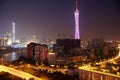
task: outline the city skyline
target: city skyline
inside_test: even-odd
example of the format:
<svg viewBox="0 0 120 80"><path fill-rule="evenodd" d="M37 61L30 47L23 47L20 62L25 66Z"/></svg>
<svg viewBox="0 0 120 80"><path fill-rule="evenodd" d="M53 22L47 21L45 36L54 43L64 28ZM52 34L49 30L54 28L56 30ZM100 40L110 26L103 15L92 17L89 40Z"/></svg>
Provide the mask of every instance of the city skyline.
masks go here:
<svg viewBox="0 0 120 80"><path fill-rule="evenodd" d="M67 36L71 36L74 38L74 13L73 13L75 10L75 0L71 0L67 1L63 0L46 0L42 1L36 0L11 0L1 0L0 3L0 18L0 37L6 32L12 32L12 27L11 23L14 22L16 23L16 37L20 37L24 36L29 38L35 35L39 38L46 37L53 37L53 36L57 37L58 34L66 34ZM78 0L78 6L80 13L80 22L79 20L80 26L80 31L81 39L84 40L89 40L93 38L103 38L109 40L120 40L119 33L120 35L120 30L119 32L120 26L120 1L118 0L108 0L110 1L104 0L97 0L99 1L93 0L89 1L85 0Z"/></svg>

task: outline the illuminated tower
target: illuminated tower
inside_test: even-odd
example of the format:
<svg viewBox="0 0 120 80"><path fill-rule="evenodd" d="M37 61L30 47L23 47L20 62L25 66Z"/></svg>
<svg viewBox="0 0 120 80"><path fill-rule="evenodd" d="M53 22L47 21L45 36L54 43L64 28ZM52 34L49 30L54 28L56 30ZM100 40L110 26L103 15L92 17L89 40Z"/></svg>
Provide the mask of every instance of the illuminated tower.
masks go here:
<svg viewBox="0 0 120 80"><path fill-rule="evenodd" d="M78 4L78 0L76 0L76 11L74 12L75 18L75 39L80 39L79 30L79 15Z"/></svg>
<svg viewBox="0 0 120 80"><path fill-rule="evenodd" d="M16 42L15 41L15 22L13 22L12 25L12 43Z"/></svg>

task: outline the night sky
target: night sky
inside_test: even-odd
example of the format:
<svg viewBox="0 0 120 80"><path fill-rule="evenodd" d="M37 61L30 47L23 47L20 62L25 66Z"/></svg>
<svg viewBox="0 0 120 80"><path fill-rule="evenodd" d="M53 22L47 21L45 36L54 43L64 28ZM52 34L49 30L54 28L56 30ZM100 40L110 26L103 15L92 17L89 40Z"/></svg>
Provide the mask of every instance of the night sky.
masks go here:
<svg viewBox="0 0 120 80"><path fill-rule="evenodd" d="M49 37L52 38L57 38L65 34L65 36L63 37L70 38L73 36L74 36L74 18L75 4L75 0L0 0L0 37L3 37L3 34L6 32L11 32L12 30L12 22L15 22L16 24L16 34L17 38L24 37L30 38L33 36L31 35L36 35L40 39ZM103 38L106 40L120 40L120 0L78 0L79 2L79 8L78 8L80 12L80 29L81 39L84 40L89 40L93 38Z"/></svg>

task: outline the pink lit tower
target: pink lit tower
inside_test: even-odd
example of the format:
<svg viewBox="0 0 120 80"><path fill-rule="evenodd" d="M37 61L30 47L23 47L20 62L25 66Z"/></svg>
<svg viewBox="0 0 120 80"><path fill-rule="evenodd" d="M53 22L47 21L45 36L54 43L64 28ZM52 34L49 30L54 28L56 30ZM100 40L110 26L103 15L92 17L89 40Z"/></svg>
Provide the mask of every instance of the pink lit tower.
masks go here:
<svg viewBox="0 0 120 80"><path fill-rule="evenodd" d="M75 39L80 39L79 28L79 15L78 4L78 0L76 0L76 11L74 12L75 18Z"/></svg>

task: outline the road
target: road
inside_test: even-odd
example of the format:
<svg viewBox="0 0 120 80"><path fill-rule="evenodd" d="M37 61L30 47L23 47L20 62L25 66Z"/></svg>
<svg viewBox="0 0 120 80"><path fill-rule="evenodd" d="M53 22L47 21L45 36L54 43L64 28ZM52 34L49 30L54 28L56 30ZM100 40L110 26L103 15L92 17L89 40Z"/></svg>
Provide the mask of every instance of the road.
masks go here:
<svg viewBox="0 0 120 80"><path fill-rule="evenodd" d="M39 78L28 73L18 70L14 69L15 68L11 68L6 66L0 65L0 71L2 71L9 72L9 73L19 77L25 79L29 80L30 78L34 78L34 80L43 80Z"/></svg>
<svg viewBox="0 0 120 80"><path fill-rule="evenodd" d="M119 60L120 58L120 45L118 48L119 50L118 55L111 59L106 60L101 62L98 63L100 64L105 64L109 62L114 62L112 61Z"/></svg>
<svg viewBox="0 0 120 80"><path fill-rule="evenodd" d="M67 69L65 69L59 68L61 69L49 67L41 66L30 66L34 69L39 70L39 69L44 70L48 70L49 73L49 71L52 72L57 72L55 71L62 72L64 74L66 74Z"/></svg>
<svg viewBox="0 0 120 80"><path fill-rule="evenodd" d="M89 68L79 67L79 69L91 72L96 73L107 75L111 76L118 77L120 78L120 76L118 75L112 74L108 72L109 73L104 72L96 71L98 70L94 70L90 69L93 67L90 68L89 66ZM104 70L104 69L103 68L103 70Z"/></svg>
<svg viewBox="0 0 120 80"><path fill-rule="evenodd" d="M81 80L85 80L83 79L87 80L91 80L92 77L92 80L120 80L120 75L119 74L117 75L109 73L110 71L111 70L100 69L104 72L102 72L95 70L94 69L96 68L89 65L84 65L86 66L79 67L80 71L79 73L81 73L79 75L81 76ZM99 62L100 65L105 64L109 62L112 62L120 59L120 45L118 48L119 50L118 55L116 57L103 61Z"/></svg>
<svg viewBox="0 0 120 80"><path fill-rule="evenodd" d="M102 72L94 70L91 70L87 68L88 69L84 69L84 67L79 67L80 70L79 71L80 79L83 80L120 80L120 76L118 75L112 74L108 72L106 73L107 72Z"/></svg>

